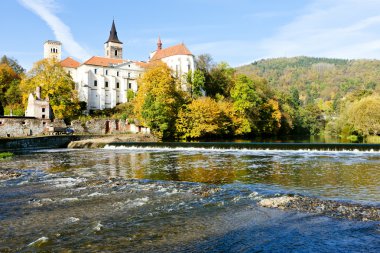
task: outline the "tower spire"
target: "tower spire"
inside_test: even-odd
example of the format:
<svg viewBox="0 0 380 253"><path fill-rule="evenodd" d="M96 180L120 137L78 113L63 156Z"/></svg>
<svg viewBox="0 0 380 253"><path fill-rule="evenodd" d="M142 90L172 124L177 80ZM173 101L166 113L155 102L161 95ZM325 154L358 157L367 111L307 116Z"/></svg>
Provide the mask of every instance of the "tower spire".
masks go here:
<svg viewBox="0 0 380 253"><path fill-rule="evenodd" d="M157 51L160 50L162 50L162 42L160 36L158 36L157 47Z"/></svg>
<svg viewBox="0 0 380 253"><path fill-rule="evenodd" d="M122 44L122 42L118 39L115 23L113 19L112 26L110 31L110 35L107 41L106 42L106 43L111 42Z"/></svg>

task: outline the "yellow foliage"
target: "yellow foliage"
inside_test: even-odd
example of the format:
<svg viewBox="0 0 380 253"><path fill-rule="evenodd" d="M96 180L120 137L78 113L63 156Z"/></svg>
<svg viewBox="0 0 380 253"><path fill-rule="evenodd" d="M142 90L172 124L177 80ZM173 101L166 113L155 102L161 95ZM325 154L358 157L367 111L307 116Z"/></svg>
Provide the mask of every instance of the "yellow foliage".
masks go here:
<svg viewBox="0 0 380 253"><path fill-rule="evenodd" d="M359 101L353 103L353 104L349 110L348 115L348 123L352 124L355 129L365 136L374 135L380 134L380 95L369 96L364 98Z"/></svg>
<svg viewBox="0 0 380 253"><path fill-rule="evenodd" d="M22 91L23 103L26 104L29 94L35 91L36 87L41 86L41 97L44 98L49 97L53 112L55 117L61 119L69 119L77 115L80 110L79 102L77 92L75 89L75 84L70 75L65 72L58 62L54 59L45 59L35 63L33 67L28 74L26 78L21 81L20 86Z"/></svg>

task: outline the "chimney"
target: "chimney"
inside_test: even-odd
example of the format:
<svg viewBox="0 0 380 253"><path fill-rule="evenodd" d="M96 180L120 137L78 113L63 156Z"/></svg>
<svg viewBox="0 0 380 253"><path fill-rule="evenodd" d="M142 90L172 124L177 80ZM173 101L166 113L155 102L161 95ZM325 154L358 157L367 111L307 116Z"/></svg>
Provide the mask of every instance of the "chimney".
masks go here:
<svg viewBox="0 0 380 253"><path fill-rule="evenodd" d="M36 88L36 96L38 100L41 100L41 88L42 87L38 86Z"/></svg>

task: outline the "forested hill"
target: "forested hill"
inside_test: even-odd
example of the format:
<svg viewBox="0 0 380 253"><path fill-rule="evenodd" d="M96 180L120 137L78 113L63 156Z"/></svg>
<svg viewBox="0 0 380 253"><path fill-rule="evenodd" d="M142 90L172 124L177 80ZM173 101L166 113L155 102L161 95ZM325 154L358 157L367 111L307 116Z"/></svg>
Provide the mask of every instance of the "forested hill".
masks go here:
<svg viewBox="0 0 380 253"><path fill-rule="evenodd" d="M351 60L323 58L305 57L294 57L292 58L281 58L261 60L245 66L238 67L237 71L249 76L256 75L263 77L268 80L270 87L286 92L293 88L297 88L301 99L305 102L310 102L321 98L323 101L334 100L344 97L346 94L358 91L369 91L380 90L380 60Z"/></svg>

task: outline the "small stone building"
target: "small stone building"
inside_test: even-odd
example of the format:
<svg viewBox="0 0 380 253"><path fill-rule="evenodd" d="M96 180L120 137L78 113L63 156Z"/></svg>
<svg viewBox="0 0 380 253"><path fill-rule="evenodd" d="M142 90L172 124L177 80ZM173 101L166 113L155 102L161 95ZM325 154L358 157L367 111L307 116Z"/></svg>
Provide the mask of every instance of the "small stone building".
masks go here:
<svg viewBox="0 0 380 253"><path fill-rule="evenodd" d="M36 90L35 94L29 94L27 109L25 113L26 118L27 117L33 117L39 119L48 119L52 120L53 118L53 114L52 109L49 102L50 102L48 97L45 99L41 99L41 87L37 87Z"/></svg>

